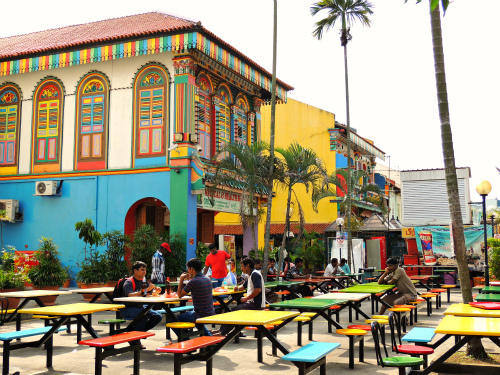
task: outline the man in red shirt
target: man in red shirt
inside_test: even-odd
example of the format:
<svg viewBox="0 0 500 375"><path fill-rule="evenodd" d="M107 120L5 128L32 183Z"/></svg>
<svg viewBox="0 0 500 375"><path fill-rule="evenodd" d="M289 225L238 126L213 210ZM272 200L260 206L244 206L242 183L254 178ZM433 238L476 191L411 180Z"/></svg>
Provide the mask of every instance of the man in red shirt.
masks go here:
<svg viewBox="0 0 500 375"><path fill-rule="evenodd" d="M222 250L218 250L215 244L210 244L209 247L210 253L207 257L205 263L205 267L203 273L206 275L209 268L211 268L212 272L212 279L217 281L217 287L220 287L223 283L224 279L227 275L226 260L230 258L230 255L226 252Z"/></svg>

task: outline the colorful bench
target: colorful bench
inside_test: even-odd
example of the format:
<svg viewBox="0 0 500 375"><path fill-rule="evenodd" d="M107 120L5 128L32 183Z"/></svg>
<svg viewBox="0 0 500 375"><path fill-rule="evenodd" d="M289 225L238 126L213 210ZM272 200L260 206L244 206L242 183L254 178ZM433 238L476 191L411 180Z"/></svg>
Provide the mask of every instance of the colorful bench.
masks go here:
<svg viewBox="0 0 500 375"><path fill-rule="evenodd" d="M310 343L292 352L285 355L280 359L291 361L294 365L298 367L299 375L305 375L320 366L320 375L326 375L326 355L341 346L339 343L315 342L310 342Z"/></svg>
<svg viewBox="0 0 500 375"><path fill-rule="evenodd" d="M174 353L174 375L181 375L181 368L183 364L196 360L206 361L206 371L207 375L212 374L212 360L213 354L204 352L208 355L203 355L202 351L200 350L214 345L224 340L226 338L222 336L201 336L189 340L157 348L157 352L168 353ZM200 349L198 355L191 355L187 357L184 357L185 354L190 354Z"/></svg>
<svg viewBox="0 0 500 375"><path fill-rule="evenodd" d="M140 367L140 353L141 347L140 340L156 335L150 332L132 331L115 335L80 341L79 345L87 345L96 348L95 363L95 375L102 375L102 361L107 357L127 352L133 351L134 353L133 375L139 375ZM115 349L113 346L124 343L131 344L124 347Z"/></svg>
<svg viewBox="0 0 500 375"><path fill-rule="evenodd" d="M404 336L402 337L402 341L423 344L427 344L432 341L436 334L434 328L422 327L416 327L411 330Z"/></svg>
<svg viewBox="0 0 500 375"><path fill-rule="evenodd" d="M12 343L13 340L17 340L23 338L44 335L52 329L52 326L43 326L45 327L2 333L0 335L0 341L3 341L3 358L2 375L8 375L9 369L10 352L21 348L39 346L38 342L20 342ZM53 335L44 342L39 345L45 344L46 356L46 367L48 368L52 367L53 345ZM68 327L60 327L56 332L66 331Z"/></svg>

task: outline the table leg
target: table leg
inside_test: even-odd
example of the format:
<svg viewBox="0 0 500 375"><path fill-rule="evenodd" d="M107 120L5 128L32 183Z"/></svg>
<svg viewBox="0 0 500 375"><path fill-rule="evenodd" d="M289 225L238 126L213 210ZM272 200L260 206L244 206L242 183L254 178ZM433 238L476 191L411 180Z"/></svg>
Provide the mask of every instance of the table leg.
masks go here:
<svg viewBox="0 0 500 375"><path fill-rule="evenodd" d="M338 323L330 317L328 315L324 310L319 310L318 313L318 315L321 315L326 321L334 326L338 329L343 329L343 327Z"/></svg>

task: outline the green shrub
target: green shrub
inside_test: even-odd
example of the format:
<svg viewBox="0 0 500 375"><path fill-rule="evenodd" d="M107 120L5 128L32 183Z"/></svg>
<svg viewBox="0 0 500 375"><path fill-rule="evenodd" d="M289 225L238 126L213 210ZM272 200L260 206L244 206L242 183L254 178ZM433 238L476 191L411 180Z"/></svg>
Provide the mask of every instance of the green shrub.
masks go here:
<svg viewBox="0 0 500 375"><path fill-rule="evenodd" d="M489 269L490 277L494 277L498 280L500 280L500 239L488 238L488 244L489 248L488 253Z"/></svg>
<svg viewBox="0 0 500 375"><path fill-rule="evenodd" d="M52 238L47 238L42 236L41 240L39 240L40 244L38 251L34 253L34 259L39 263L36 265L31 267L28 272L28 276L34 286L61 286L68 276L67 269L62 264L59 258L59 253L57 249L57 245L54 244Z"/></svg>

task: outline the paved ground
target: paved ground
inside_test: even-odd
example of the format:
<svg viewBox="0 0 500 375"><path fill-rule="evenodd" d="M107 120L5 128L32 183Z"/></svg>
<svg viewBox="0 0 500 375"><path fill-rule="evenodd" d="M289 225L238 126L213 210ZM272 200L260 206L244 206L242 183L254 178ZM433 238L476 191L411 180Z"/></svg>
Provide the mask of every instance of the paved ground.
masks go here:
<svg viewBox="0 0 500 375"><path fill-rule="evenodd" d="M19 371L21 375L32 374L93 374L95 349L79 346L76 342L76 327L72 334L62 333L56 335L54 339L54 349L53 370L45 369L45 352L39 348L25 348L12 353L11 357L10 374ZM264 345L264 363L257 363L256 341L250 332L249 337L240 339L240 344L231 343L227 345L213 358L213 375L233 374L244 375L267 374L271 375L282 374L298 374L297 369L291 364L271 355L271 345ZM348 340L343 336L327 333L327 324L323 319L317 319L314 324L314 340L341 343L341 347L327 356L327 374L336 374L346 372L352 375L363 374L397 374L399 370L392 368L383 368L376 365L371 335L367 335L365 342L365 363L360 363L356 360L354 371L348 369ZM173 373L173 355L156 353L155 349L165 344L165 331L163 322L154 329L156 335L142 342L148 349L141 351L141 374L158 374ZM104 361L103 374L132 374L133 353L127 353L109 358ZM296 341L296 324L292 323L279 332L279 339L291 350L297 349ZM435 327L442 318L442 313L449 304L445 303L442 308L430 317L425 316L425 307L421 303L418 325ZM193 375L205 375L205 363L193 362L183 366L183 373ZM61 304L83 302L82 295L59 296L56 303ZM112 317L114 313L100 313L93 316L94 325L102 334L106 334L107 327L99 327L96 322L104 317ZM39 320L24 320L23 328L34 328L43 325ZM488 352L498 352L498 348L490 340L482 340ZM341 325L348 326L348 315L346 311L341 313ZM453 343L450 339L435 352L440 354ZM452 302L460 302L461 297L457 288L452 295ZM371 314L370 302L363 302L363 309L367 314ZM1 328L2 332L14 330L15 326L11 323ZM307 333L303 332L303 344L307 343ZM311 374L319 374L318 368ZM91 337L84 334L84 338Z"/></svg>

